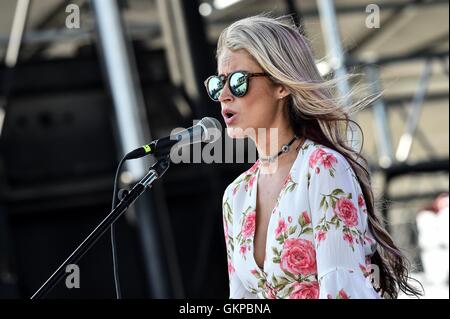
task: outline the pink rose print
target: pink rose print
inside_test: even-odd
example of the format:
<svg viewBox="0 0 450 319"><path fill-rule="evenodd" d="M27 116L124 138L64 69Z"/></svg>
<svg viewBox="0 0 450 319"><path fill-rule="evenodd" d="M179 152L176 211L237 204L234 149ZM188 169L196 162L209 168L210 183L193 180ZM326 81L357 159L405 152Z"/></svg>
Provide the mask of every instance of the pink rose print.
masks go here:
<svg viewBox="0 0 450 319"><path fill-rule="evenodd" d="M240 184L238 184L233 190L232 196L235 196L240 186Z"/></svg>
<svg viewBox="0 0 450 319"><path fill-rule="evenodd" d="M224 219L224 230L225 240L227 243L229 238L228 235L228 225L226 221Z"/></svg>
<svg viewBox="0 0 450 319"><path fill-rule="evenodd" d="M268 299L277 299L276 295L276 291L274 289L270 288L268 290L268 296L267 294Z"/></svg>
<svg viewBox="0 0 450 319"><path fill-rule="evenodd" d="M288 216L288 223L292 223L292 219L293 221L292 217L293 216Z"/></svg>
<svg viewBox="0 0 450 319"><path fill-rule="evenodd" d="M249 181L249 189L250 189L252 188L254 183L256 179L256 175L255 175L251 177Z"/></svg>
<svg viewBox="0 0 450 319"><path fill-rule="evenodd" d="M228 273L230 274L234 272L235 270L231 261L232 260L228 260Z"/></svg>
<svg viewBox="0 0 450 319"><path fill-rule="evenodd" d="M364 236L364 240L368 242L370 244L374 243L373 242L373 239L369 237L366 235Z"/></svg>
<svg viewBox="0 0 450 319"><path fill-rule="evenodd" d="M350 199L343 197L338 200L337 201L335 206L334 211L340 219L342 219L347 226L350 227L356 226L358 223L357 209L356 208Z"/></svg>
<svg viewBox="0 0 450 319"><path fill-rule="evenodd" d="M322 156L322 160L321 161L325 168L327 169L331 169L337 163L337 159L336 158L333 154L329 153L327 153Z"/></svg>
<svg viewBox="0 0 450 319"><path fill-rule="evenodd" d="M289 298L292 299L318 299L319 297L319 285L317 281L313 281L315 282L297 282L294 284L294 288Z"/></svg>
<svg viewBox="0 0 450 319"><path fill-rule="evenodd" d="M319 243L320 242L326 239L326 232L322 230L319 230L316 234L316 239Z"/></svg>
<svg viewBox="0 0 450 319"><path fill-rule="evenodd" d="M353 236L349 233L345 232L347 233L344 233L343 237L345 241L346 241L350 244L353 244Z"/></svg>
<svg viewBox="0 0 450 319"><path fill-rule="evenodd" d="M309 159L309 165L312 169L313 168L317 165L317 163L322 157L322 156L326 154L326 153L322 148L318 148L312 153Z"/></svg>
<svg viewBox="0 0 450 319"><path fill-rule="evenodd" d="M251 272L252 275L255 275L259 272L255 269L252 269Z"/></svg>
<svg viewBox="0 0 450 319"><path fill-rule="evenodd" d="M365 277L367 277L368 274L369 276L369 272L367 270L365 265L359 264L359 267Z"/></svg>
<svg viewBox="0 0 450 319"><path fill-rule="evenodd" d="M350 298L344 290L345 289L341 289L336 296L336 299L350 299ZM327 298L329 299L333 299L333 298L331 294L327 294Z"/></svg>
<svg viewBox="0 0 450 319"><path fill-rule="evenodd" d="M242 245L240 248L240 253L244 255L245 255L245 254L247 251L247 246L246 245Z"/></svg>
<svg viewBox="0 0 450 319"><path fill-rule="evenodd" d="M289 173L288 175L285 179L282 186L282 191L289 191L290 188L295 187L296 184L292 181L292 177ZM291 184L288 188L288 183L289 185L291 182Z"/></svg>
<svg viewBox="0 0 450 319"><path fill-rule="evenodd" d="M255 172L257 171L259 165L258 164L258 160L251 168L247 170L245 176L237 181L236 181L232 191L232 195L235 196L243 184L244 184L244 188L245 192L248 192L253 187L254 183L256 180L256 176Z"/></svg>
<svg viewBox="0 0 450 319"><path fill-rule="evenodd" d="M283 271L287 271L295 275L297 274L306 275L313 274L316 270L316 254L315 249L311 241L309 241L302 239L297 239L287 239L283 246L283 250L281 255L280 266Z"/></svg>
<svg viewBox="0 0 450 319"><path fill-rule="evenodd" d="M359 207L363 207L365 205L365 201L363 195L364 194L359 194L358 197L358 205Z"/></svg>
<svg viewBox="0 0 450 319"><path fill-rule="evenodd" d="M276 290L268 285L266 281L264 285L266 292L267 290L267 299L277 299L276 294Z"/></svg>
<svg viewBox="0 0 450 319"><path fill-rule="evenodd" d="M311 222L310 218L307 212L305 211L303 212L302 213L303 220L306 226L306 224L308 224L312 223Z"/></svg>
<svg viewBox="0 0 450 319"><path fill-rule="evenodd" d="M254 211L247 215L243 226L242 233L243 237L246 238L250 237L255 231L256 212Z"/></svg>
<svg viewBox="0 0 450 319"><path fill-rule="evenodd" d="M331 153L327 153L324 149L320 148L317 148L311 155L309 159L309 165L311 168L315 168L316 175L320 173L320 169L317 164L322 164L325 168L329 170L333 169L333 166L338 162L335 156Z"/></svg>
<svg viewBox="0 0 450 319"><path fill-rule="evenodd" d="M275 232L276 237L279 237L281 233L282 234L287 229L286 224L284 220L285 219L280 219L278 222L278 226L276 227Z"/></svg>
<svg viewBox="0 0 450 319"><path fill-rule="evenodd" d="M341 289L338 294L341 300L342 299L349 299L349 297L346 292L342 289Z"/></svg>
<svg viewBox="0 0 450 319"><path fill-rule="evenodd" d="M367 213L367 210L365 200L363 194L359 194L358 199L358 205L361 209L362 208L363 213Z"/></svg>
<svg viewBox="0 0 450 319"><path fill-rule="evenodd" d="M252 164L252 167L247 171L249 174L253 174L255 173L257 169L259 164L259 160L255 162L253 166Z"/></svg>

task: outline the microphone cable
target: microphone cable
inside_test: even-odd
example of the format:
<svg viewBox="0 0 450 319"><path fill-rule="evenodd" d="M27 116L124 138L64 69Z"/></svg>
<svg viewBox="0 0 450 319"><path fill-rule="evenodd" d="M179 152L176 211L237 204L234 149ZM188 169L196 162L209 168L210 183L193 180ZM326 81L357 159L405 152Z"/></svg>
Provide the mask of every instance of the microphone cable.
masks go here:
<svg viewBox="0 0 450 319"><path fill-rule="evenodd" d="M126 154L120 161L117 168L114 181L112 204L112 211L117 206L118 192L118 180L121 169L126 160L139 158L147 155L151 153L153 147L158 147L151 144L147 144L136 149ZM115 287L116 297L118 299L122 299L119 275L119 268L117 255L116 234L115 224L113 223L110 230L111 240L111 246L113 265L113 270ZM207 132L210 127L216 129L220 127L220 123L214 118L204 118L200 121L204 124L200 126L203 135L203 130ZM171 147L182 138L180 135L178 140L171 144L165 139L159 140L163 143L161 146L162 148ZM183 131L191 136L196 126L194 126L189 129Z"/></svg>
<svg viewBox="0 0 450 319"><path fill-rule="evenodd" d="M116 234L115 236L116 231L114 223L110 227L111 246L113 266L113 270L114 280L115 287L116 299L122 299L122 295L121 290L119 274L119 268L117 255ZM118 186L118 178L123 165L126 160L128 160L124 156L119 163L116 172L114 180L113 194L112 203L112 209L116 208L118 196L117 192Z"/></svg>

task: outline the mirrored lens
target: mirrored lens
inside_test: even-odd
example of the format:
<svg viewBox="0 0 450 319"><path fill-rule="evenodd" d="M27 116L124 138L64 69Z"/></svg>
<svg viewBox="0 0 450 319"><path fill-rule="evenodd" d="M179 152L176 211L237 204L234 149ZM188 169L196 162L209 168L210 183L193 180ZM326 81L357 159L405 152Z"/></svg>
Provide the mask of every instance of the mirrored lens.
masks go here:
<svg viewBox="0 0 450 319"><path fill-rule="evenodd" d="M208 82L207 89L208 87L208 93L212 99L217 101L223 89L223 85L222 82L219 77L211 77Z"/></svg>
<svg viewBox="0 0 450 319"><path fill-rule="evenodd" d="M247 78L245 74L240 72L235 72L237 73L232 74L230 78L230 89L233 95L240 97L244 95L247 92L248 86Z"/></svg>

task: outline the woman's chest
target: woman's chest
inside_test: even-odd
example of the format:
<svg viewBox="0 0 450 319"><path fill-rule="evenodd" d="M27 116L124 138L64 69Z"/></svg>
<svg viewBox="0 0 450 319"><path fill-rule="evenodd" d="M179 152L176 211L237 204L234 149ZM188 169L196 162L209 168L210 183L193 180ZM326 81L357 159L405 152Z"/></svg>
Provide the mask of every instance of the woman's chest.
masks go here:
<svg viewBox="0 0 450 319"><path fill-rule="evenodd" d="M266 229L272 214L276 208L281 196L282 189L285 183L285 179L279 177L275 177L271 179L268 179L261 176L259 180L258 179L256 204L257 226L262 226L262 228Z"/></svg>
<svg viewBox="0 0 450 319"><path fill-rule="evenodd" d="M234 213L241 212L236 218L239 222L234 224L236 237L234 245L236 248L234 257L237 262L237 267L241 270L240 275L255 280L260 280L259 276L268 276L275 286L278 280L290 282L304 279L305 274L311 275L315 274L314 242L310 211L306 186L306 180L289 178L280 186L272 188L268 187L266 192L258 185L258 195L241 202L236 202ZM306 272L298 268L302 260L306 260Z"/></svg>
<svg viewBox="0 0 450 319"><path fill-rule="evenodd" d="M241 280L249 290L255 293L271 294L280 298L287 297L290 293L294 284L301 282L315 282L317 278L317 269L312 225L309 211L306 205L294 206L286 205L283 196L278 206L270 216L267 225L267 237L260 240L259 245L257 235L253 238L247 238L241 237L235 244L234 258L236 271ZM244 229L241 233L245 234L247 229L251 228L247 222L243 220Z"/></svg>
<svg viewBox="0 0 450 319"><path fill-rule="evenodd" d="M256 219L254 242L254 256L257 263L260 267L263 267L265 256L267 236L269 223L272 215L276 209L279 196L283 186L284 181L278 178L274 178L270 181L261 179L258 182L258 187L257 202L255 211Z"/></svg>

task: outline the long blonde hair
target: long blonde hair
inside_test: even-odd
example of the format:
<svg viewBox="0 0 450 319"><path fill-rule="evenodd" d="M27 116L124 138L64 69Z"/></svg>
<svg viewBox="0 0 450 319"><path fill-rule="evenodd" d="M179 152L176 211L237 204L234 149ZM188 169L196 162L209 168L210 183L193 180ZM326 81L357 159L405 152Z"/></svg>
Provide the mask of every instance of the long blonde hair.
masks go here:
<svg viewBox="0 0 450 319"><path fill-rule="evenodd" d="M347 131L352 123L360 130L363 139L362 131L359 125L350 118L352 114L357 112L371 103L373 97L368 96L357 101L350 105L345 105L342 98L334 94L337 82L342 79L324 79L319 73L307 40L300 32L291 19L287 17L271 17L266 14L249 17L235 22L222 31L218 41L217 50L217 59L225 48L232 51L243 49L247 51L265 71L270 74L272 80L287 87L290 92L289 99L285 105L290 124L296 134L301 137L306 138L335 150L342 154L348 161L352 167L359 181L367 207L369 224L369 228L377 242L377 250L372 257L372 262L380 268L380 288L384 297L391 298L397 298L399 289L409 295L421 295L420 291L408 283L409 275L409 265L407 260L395 244L375 213L375 202L368 170L367 160L362 156L360 151L355 151L347 142ZM347 102L349 97L344 97Z"/></svg>

